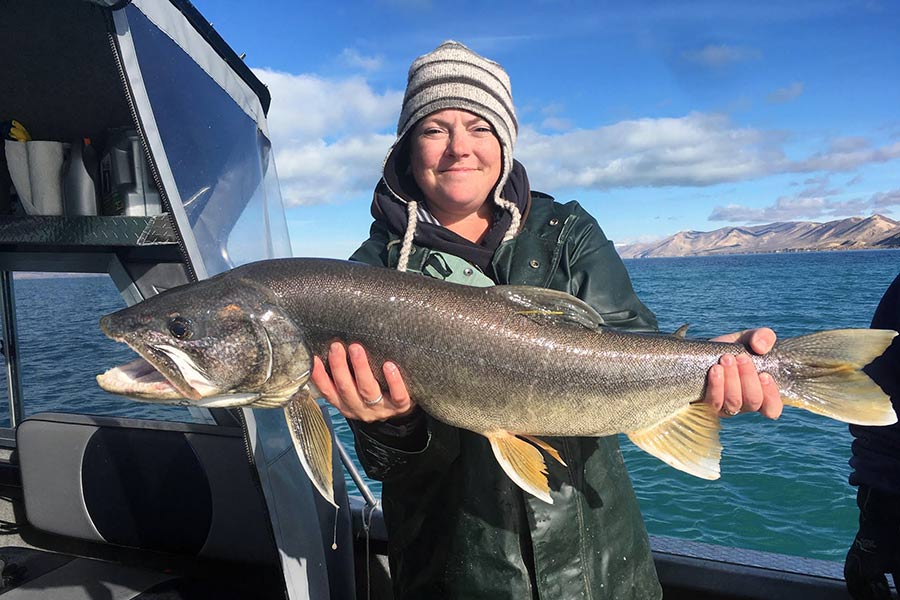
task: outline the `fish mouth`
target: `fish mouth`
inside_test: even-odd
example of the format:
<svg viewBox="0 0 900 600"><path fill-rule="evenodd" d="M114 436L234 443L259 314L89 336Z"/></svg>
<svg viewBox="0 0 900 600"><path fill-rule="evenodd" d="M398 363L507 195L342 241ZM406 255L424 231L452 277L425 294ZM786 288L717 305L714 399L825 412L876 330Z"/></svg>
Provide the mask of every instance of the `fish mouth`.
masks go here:
<svg viewBox="0 0 900 600"><path fill-rule="evenodd" d="M143 358L140 357L130 362L110 369L96 377L97 381L101 388L108 392L147 400L164 401L184 399L184 394L179 391L159 371Z"/></svg>
<svg viewBox="0 0 900 600"><path fill-rule="evenodd" d="M167 402L181 400L198 401L204 398L218 395L221 391L195 364L186 353L175 347L165 344L138 347L119 338L141 356L128 363L113 368L96 377L101 388L112 393L160 402Z"/></svg>

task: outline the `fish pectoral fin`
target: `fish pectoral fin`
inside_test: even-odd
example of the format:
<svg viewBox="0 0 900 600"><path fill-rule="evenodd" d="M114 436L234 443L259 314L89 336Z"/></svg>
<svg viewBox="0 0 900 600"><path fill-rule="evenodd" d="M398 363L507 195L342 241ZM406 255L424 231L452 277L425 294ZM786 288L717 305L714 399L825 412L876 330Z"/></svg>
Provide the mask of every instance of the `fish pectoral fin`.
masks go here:
<svg viewBox="0 0 900 600"><path fill-rule="evenodd" d="M595 330L604 325L604 318L588 304L577 298L561 291L526 286L512 285L502 285L485 289L488 293L500 295L517 308L517 313L543 325L553 325L561 322L578 325L588 329Z"/></svg>
<svg viewBox="0 0 900 600"><path fill-rule="evenodd" d="M719 439L720 419L713 409L705 403L697 402L686 406L662 421L650 427L627 434L630 440L640 448L676 468L698 477L711 480L718 479L720 475L719 463L722 449Z"/></svg>
<svg viewBox="0 0 900 600"><path fill-rule="evenodd" d="M494 455L504 472L520 487L527 492L548 503L553 503L549 493L549 486L547 478L547 467L540 452L536 447L506 431L495 431L484 434L490 442Z"/></svg>
<svg viewBox="0 0 900 600"><path fill-rule="evenodd" d="M334 497L332 464L333 450L331 432L320 409L309 387L305 386L296 393L284 407L285 417L298 458L309 478L318 491L328 502L337 507Z"/></svg>
<svg viewBox="0 0 900 600"><path fill-rule="evenodd" d="M537 446L546 452L560 464L565 467L568 466L562 458L558 451L546 442L543 440L537 437L525 435L520 435L520 437L528 441Z"/></svg>

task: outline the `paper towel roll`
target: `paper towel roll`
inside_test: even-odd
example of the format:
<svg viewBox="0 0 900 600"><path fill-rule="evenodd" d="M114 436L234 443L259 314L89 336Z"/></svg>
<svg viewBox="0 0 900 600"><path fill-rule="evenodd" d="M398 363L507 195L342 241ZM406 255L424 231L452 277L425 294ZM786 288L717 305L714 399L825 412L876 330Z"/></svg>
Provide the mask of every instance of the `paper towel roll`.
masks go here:
<svg viewBox="0 0 900 600"><path fill-rule="evenodd" d="M30 184L26 143L13 140L5 140L5 152L8 170L18 196L25 210L30 214L34 211L31 203L31 188Z"/></svg>
<svg viewBox="0 0 900 600"><path fill-rule="evenodd" d="M22 142L7 140L5 144L5 150L9 172L23 208L28 215L63 215L62 177L66 144L52 141L36 141Z"/></svg>
<svg viewBox="0 0 900 600"><path fill-rule="evenodd" d="M27 146L29 173L29 178L31 190L31 203L37 215L63 215L62 177L64 161L64 144L60 142L44 141L28 141Z"/></svg>

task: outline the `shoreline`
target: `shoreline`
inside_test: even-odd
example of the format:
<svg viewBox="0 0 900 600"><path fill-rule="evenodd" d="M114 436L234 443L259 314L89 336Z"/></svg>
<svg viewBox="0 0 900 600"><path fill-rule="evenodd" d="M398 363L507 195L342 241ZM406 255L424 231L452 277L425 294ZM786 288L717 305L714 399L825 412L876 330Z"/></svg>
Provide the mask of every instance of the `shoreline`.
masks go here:
<svg viewBox="0 0 900 600"><path fill-rule="evenodd" d="M894 246L882 248L841 248L825 249L821 248L799 249L763 250L753 251L754 250L708 252L679 255L655 256L642 256L620 257L624 260L643 260L689 258L709 258L714 257L737 256L777 255L790 254L840 253L865 252L893 252L900 251L900 246Z"/></svg>

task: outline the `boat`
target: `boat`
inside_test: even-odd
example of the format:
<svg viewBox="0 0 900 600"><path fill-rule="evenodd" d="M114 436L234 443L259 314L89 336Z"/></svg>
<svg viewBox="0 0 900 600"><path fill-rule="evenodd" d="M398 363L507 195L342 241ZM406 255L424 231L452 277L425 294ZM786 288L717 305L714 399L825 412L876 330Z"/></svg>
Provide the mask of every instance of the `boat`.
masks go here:
<svg viewBox="0 0 900 600"><path fill-rule="evenodd" d="M101 158L94 209L69 210L68 195L61 210L9 214L9 198L0 197L0 295L11 426L0 431L0 518L3 524L0 595L10 598L91 599L152 597L189 598L391 599L386 530L379 505L342 446L334 459L337 511L318 496L301 468L280 411L244 409L193 409L192 423L56 412L25 415L29 400L22 393L13 274L22 271L108 274L128 305L177 285L203 279L250 261L291 255L291 250L266 119L270 93L200 13L186 0L5 0L0 25L3 60L0 106L39 139L117 149ZM666 598L825 599L846 597L840 564L654 536L653 550ZM357 489L348 491L343 473L347 469Z"/></svg>

